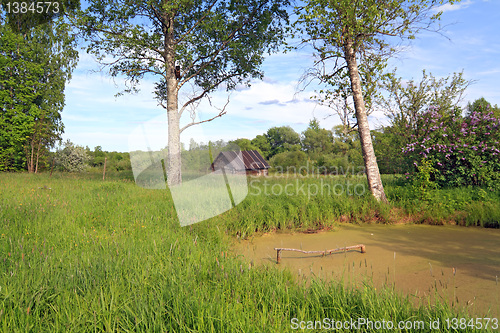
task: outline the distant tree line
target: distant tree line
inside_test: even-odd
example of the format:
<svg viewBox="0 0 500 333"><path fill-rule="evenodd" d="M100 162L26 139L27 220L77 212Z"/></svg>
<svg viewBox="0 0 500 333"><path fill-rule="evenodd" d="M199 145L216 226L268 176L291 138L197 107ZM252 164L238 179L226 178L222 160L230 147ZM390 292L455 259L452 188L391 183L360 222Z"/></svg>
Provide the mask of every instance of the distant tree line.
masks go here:
<svg viewBox="0 0 500 333"><path fill-rule="evenodd" d="M401 104L391 111L389 124L371 132L380 170L382 174L405 174L409 177L419 173L425 164L431 180L442 186L487 185L496 187L500 179L500 107L492 105L482 97L468 104L464 110L453 104L445 107L436 101L429 104L422 103L421 109L415 112L415 103ZM312 119L307 129L299 134L289 126L272 127L267 132L252 139L241 138L227 142L222 140L205 143L190 142L189 147L182 146L183 172L189 175L209 172L211 163L221 150L256 150L268 161L276 172L298 171L319 174L349 174L362 172L363 158L361 154L359 137L356 130L339 125L330 130L321 128L318 119ZM100 145L92 150L88 147L78 146L68 140L53 152L47 152L46 163L39 169L48 169L53 163L55 170L74 172L103 170L105 159L107 171L131 171L130 152L105 152ZM412 86L411 82L405 89Z"/></svg>
<svg viewBox="0 0 500 333"><path fill-rule="evenodd" d="M430 179L442 186L490 185L497 186L500 179L500 109L497 105L493 106L482 97L468 104L464 110L458 106L460 95L468 83L461 79L461 74L438 81L424 73L424 80L418 84L411 82L404 86L393 81L392 92L403 95L395 99L400 103L391 109L386 109L386 113L389 117L389 125L370 131L380 171L384 174L406 174L410 179L410 174L418 173L423 161L428 162L431 167ZM337 174L358 173L363 165L359 137L356 130L342 125L335 126L332 130L321 128L317 119L313 119L306 130L299 134L288 126L270 128L267 132L252 139L239 139L232 141L243 150L258 150L270 163L278 171L298 170L316 173ZM388 96L384 102L389 103L392 97Z"/></svg>

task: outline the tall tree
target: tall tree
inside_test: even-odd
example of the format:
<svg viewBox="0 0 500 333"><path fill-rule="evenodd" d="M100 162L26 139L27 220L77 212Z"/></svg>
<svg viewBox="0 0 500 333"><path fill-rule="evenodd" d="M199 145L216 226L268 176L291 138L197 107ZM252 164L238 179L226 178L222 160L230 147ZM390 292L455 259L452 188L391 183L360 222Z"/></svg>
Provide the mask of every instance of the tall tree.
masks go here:
<svg viewBox="0 0 500 333"><path fill-rule="evenodd" d="M129 84L126 92L137 92L137 85L146 75L158 78L155 91L156 100L166 110L168 122L168 155L167 172L169 186L181 183L181 154L180 133L190 126L212 120L225 114L225 107L214 117L195 122L195 112L197 103L223 84L228 91L234 89L237 84L249 84L250 78L261 78L263 74L260 69L264 53L274 51L281 43L284 35L282 25L288 18L285 7L289 4L289 0L140 0L91 0L87 9L79 15L75 22L88 42L88 51L96 55L101 64L108 66L111 76L125 75ZM189 83L197 90L185 101L179 101L179 91ZM187 109L191 113L192 121L181 128L179 119Z"/></svg>
<svg viewBox="0 0 500 333"><path fill-rule="evenodd" d="M270 145L270 153L267 157L270 158L280 153L288 151L296 151L300 150L300 135L294 130L289 126L283 126L279 127L273 127L268 130L266 134L267 139Z"/></svg>
<svg viewBox="0 0 500 333"><path fill-rule="evenodd" d="M30 61L34 56L34 52L25 42L22 36L13 32L9 26L3 22L0 26L0 171L21 169L25 165L26 159L24 152L24 146L33 128L33 112L37 111L35 102L40 84L38 78L42 75L43 71L41 64Z"/></svg>
<svg viewBox="0 0 500 333"><path fill-rule="evenodd" d="M66 82L71 79L72 70L76 67L78 56L75 39L71 34L69 26L60 19L55 21L40 25L32 29L32 37L30 41L35 55L34 62L42 64L43 68L43 73L38 79L41 85L38 91L38 97L35 101L39 112L34 115L34 127L28 142L27 156L29 172L37 172L41 153L47 153L49 148L54 147L56 141L60 141L64 128L62 121L61 114L65 105L65 97L64 93Z"/></svg>
<svg viewBox="0 0 500 333"><path fill-rule="evenodd" d="M431 27L432 23L439 19L441 12L433 12L437 5L443 4L443 0L392 0L388 1L372 0L339 0L335 1L321 0L308 0L305 6L297 9L298 19L294 26L303 34L304 42L309 44L314 48L317 64L332 63L326 67L328 73L320 74L327 78L338 78L337 82L344 82L343 78L348 78L349 87L352 94L368 183L371 192L377 200L387 201L383 187L374 151L367 117L365 101L361 79L365 83L375 82L374 78L382 72L388 58L395 50L389 42L391 37L395 37L401 40L414 38L415 34L422 29L427 29Z"/></svg>
<svg viewBox="0 0 500 333"><path fill-rule="evenodd" d="M63 130L60 114L64 106L64 92L66 81L70 79L72 71L76 65L78 54L75 50L75 40L71 34L69 26L60 18L49 22L37 24L23 31L13 30L8 13L2 12L0 16L1 21L0 30L0 85L1 137L0 170L13 170L27 167L29 172L37 172L41 156L59 140Z"/></svg>
<svg viewBox="0 0 500 333"><path fill-rule="evenodd" d="M308 153L309 157L314 160L318 159L322 155L331 153L333 149L333 136L332 132L325 129L320 128L318 120L314 118L310 122L308 127L302 134L301 144L304 151Z"/></svg>

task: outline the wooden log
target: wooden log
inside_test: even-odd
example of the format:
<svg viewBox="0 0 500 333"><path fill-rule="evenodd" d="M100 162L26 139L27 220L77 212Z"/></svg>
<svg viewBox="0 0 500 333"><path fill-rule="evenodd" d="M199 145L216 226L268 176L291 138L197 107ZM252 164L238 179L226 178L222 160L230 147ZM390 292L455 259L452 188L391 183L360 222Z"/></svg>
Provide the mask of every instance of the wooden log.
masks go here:
<svg viewBox="0 0 500 333"><path fill-rule="evenodd" d="M281 260L281 252L284 251L290 251L299 252L307 254L322 254L324 257L326 254L330 254L334 252L354 250L355 249L360 249L361 254L362 253L366 253L366 248L364 244L361 244L357 245L338 248L329 250L319 251L307 251L298 249L288 248L274 248L277 252L277 263L279 264Z"/></svg>

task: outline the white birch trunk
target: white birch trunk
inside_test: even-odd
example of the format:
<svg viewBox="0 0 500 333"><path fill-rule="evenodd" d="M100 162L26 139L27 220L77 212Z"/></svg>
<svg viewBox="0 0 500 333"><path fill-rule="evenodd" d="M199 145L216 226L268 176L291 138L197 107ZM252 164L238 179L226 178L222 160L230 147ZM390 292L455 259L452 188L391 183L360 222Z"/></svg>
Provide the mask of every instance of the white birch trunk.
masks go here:
<svg viewBox="0 0 500 333"><path fill-rule="evenodd" d="M174 186L179 184L182 182L181 173L181 156L180 133L180 122L178 110L178 94L177 79L175 75L175 55L174 32L174 20L172 16L169 20L169 28L165 32L165 49L166 71L167 95L167 104L168 136L168 153L167 170L168 186Z"/></svg>
<svg viewBox="0 0 500 333"><path fill-rule="evenodd" d="M352 90L356 116L358 124L358 128L365 167L369 188L373 196L379 201L387 202L387 200L383 187L370 133L360 79L356 58L356 55L352 43L349 39L345 44L344 49L345 58L348 67Z"/></svg>

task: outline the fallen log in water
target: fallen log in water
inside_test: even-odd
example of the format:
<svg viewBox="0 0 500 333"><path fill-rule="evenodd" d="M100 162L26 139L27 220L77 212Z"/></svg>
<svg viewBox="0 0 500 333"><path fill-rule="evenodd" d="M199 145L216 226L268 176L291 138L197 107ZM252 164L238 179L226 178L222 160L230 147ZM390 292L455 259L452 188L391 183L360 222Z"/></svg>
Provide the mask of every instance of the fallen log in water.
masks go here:
<svg viewBox="0 0 500 333"><path fill-rule="evenodd" d="M350 250L357 249L359 248L361 253L365 253L366 251L365 245L361 244L357 245L351 246L321 251L306 251L298 249L286 248L274 248L277 252L277 263L279 264L281 260L281 252L284 251L292 251L299 252L307 254L322 254L323 256L327 254L330 254L334 252L346 251Z"/></svg>

